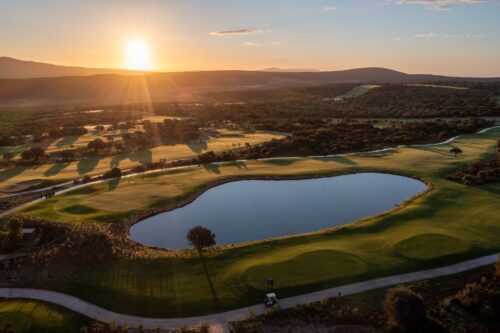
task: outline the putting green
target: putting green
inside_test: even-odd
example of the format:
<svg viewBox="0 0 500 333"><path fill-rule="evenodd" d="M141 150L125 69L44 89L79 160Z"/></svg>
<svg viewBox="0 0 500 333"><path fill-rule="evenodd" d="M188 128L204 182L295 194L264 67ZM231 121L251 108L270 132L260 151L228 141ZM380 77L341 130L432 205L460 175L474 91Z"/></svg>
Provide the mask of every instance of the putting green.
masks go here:
<svg viewBox="0 0 500 333"><path fill-rule="evenodd" d="M457 238L445 235L437 234L423 234L408 238L396 244L395 249L396 253L405 257L420 260L426 260L438 258L456 254L464 253L470 250L470 244Z"/></svg>
<svg viewBox="0 0 500 333"><path fill-rule="evenodd" d="M367 265L357 257L347 253L336 251L324 250L306 253L289 259L284 261L277 261L267 264L254 266L248 269L244 274L244 278L249 285L259 290L266 290L266 277L271 276L276 282L275 287L279 288L280 286L293 287L297 286L324 282L325 278L334 279L341 277L350 276L363 273L367 271ZM289 273L298 267L303 271L302 275Z"/></svg>

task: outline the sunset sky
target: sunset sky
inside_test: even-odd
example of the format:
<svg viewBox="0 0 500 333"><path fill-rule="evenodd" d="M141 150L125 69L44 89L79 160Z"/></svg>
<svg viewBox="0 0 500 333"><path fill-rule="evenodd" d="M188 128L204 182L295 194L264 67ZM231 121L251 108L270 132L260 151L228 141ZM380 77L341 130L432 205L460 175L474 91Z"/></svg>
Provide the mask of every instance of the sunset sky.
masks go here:
<svg viewBox="0 0 500 333"><path fill-rule="evenodd" d="M105 0L30 0L0 0L0 56L68 65L123 68L142 67L162 71L237 69L251 70L272 67L332 70L371 66L386 67L412 73L428 73L475 76L500 76L500 2L496 0L259 0L246 1L230 0Z"/></svg>

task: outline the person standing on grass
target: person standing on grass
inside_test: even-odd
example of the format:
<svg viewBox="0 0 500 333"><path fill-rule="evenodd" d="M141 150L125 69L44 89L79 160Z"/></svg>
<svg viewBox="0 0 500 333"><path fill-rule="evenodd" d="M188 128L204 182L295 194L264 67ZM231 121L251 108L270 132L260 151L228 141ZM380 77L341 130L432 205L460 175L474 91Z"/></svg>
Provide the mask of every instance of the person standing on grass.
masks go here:
<svg viewBox="0 0 500 333"><path fill-rule="evenodd" d="M274 281L272 277L270 275L267 279L267 285L268 289L271 289L272 290L274 286Z"/></svg>

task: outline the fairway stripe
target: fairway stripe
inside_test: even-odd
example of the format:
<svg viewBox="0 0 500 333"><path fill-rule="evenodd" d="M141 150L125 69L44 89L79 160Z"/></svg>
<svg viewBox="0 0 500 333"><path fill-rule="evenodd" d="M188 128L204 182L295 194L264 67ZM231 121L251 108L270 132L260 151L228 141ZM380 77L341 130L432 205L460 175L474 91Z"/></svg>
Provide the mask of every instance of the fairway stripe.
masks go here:
<svg viewBox="0 0 500 333"><path fill-rule="evenodd" d="M59 305L98 321L109 323L126 324L130 327L137 327L141 325L147 329L164 328L197 327L207 322L211 327L211 332L228 332L227 323L231 321L243 320L250 311L258 315L266 312L263 305L256 305L221 313L203 316L180 318L148 318L117 313L92 304L70 295L46 290L17 288L0 288L0 298L7 298L32 299ZM496 263L500 254L494 254L451 265L432 269L396 275L360 282L287 298L280 300L281 309L293 308L295 305L318 301L326 298L337 297L340 293L344 296L381 288L427 279L445 276L463 272L472 269Z"/></svg>

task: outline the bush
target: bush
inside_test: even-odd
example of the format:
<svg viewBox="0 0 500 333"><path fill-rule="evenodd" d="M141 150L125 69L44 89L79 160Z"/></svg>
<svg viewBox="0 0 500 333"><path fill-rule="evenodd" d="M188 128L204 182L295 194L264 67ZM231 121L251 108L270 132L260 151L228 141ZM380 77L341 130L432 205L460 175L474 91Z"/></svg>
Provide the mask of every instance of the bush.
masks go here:
<svg viewBox="0 0 500 333"><path fill-rule="evenodd" d="M104 179L115 178L120 178L122 175L121 169L117 167L115 167L110 170L106 171L103 176Z"/></svg>
<svg viewBox="0 0 500 333"><path fill-rule="evenodd" d="M420 295L405 287L398 287L389 289L383 302L383 306L386 313L389 327L393 330L404 332L424 332L427 322L425 307L422 297Z"/></svg>
<svg viewBox="0 0 500 333"><path fill-rule="evenodd" d="M22 220L18 217L13 217L5 223L4 229L0 228L0 251L6 251L11 250L16 247L23 237L23 224Z"/></svg>

